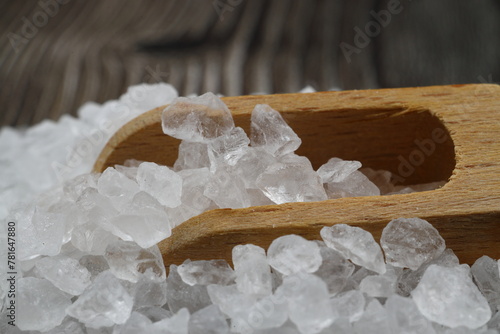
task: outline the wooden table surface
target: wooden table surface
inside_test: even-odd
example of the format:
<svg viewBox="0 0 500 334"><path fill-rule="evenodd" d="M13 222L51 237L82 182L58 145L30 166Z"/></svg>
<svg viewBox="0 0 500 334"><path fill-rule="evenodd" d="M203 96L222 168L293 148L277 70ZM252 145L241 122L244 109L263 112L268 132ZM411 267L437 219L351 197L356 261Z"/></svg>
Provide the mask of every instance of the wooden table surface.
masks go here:
<svg viewBox="0 0 500 334"><path fill-rule="evenodd" d="M43 0L15 1L1 0L0 5L0 106L0 125L18 126L37 123L46 118L57 119L64 113L75 114L78 107L87 100L101 102L117 98L133 83L166 81L174 85L182 95L212 91L231 96L254 93L273 93L296 92L308 84L321 91L334 88L354 89L500 81L500 2L496 0L414 0L208 0L146 1L124 0Z"/></svg>

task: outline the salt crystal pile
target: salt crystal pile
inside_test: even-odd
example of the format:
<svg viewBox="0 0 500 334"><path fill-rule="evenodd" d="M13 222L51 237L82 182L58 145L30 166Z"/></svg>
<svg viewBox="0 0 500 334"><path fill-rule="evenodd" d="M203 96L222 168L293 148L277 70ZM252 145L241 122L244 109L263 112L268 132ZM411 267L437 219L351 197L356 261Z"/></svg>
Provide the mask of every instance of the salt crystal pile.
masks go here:
<svg viewBox="0 0 500 334"><path fill-rule="evenodd" d="M171 264L167 275L157 243L170 236L172 228L207 210L219 208L236 208L301 201L318 201L342 197L402 193L435 188L443 183L397 187L390 172L361 168L361 163L333 158L315 172L308 160L293 153L302 142L277 111L266 105L257 105L253 111L250 137L240 128L235 126L229 110L217 96L209 93L199 97L174 99L177 94L168 84L133 87L119 100L102 105L87 104L79 111L80 121L65 116L59 123L47 122L21 133L8 129L0 130L0 149L8 154L1 162L0 199L9 197L0 208L0 217L17 223L17 310L16 327L0 322L0 333L305 333L497 333L500 328L500 275L498 262L486 256L479 259L471 268L461 264L431 224L419 218L399 218L391 221L383 231L380 246L369 232L344 224L322 228L320 235L323 240L311 241L297 235L280 236L266 249L251 244L234 246L232 254L233 268L223 260L187 261L178 266ZM132 117L147 110L171 102L162 115L164 132L182 140L178 158L172 168L147 162L129 161L123 166L110 167L100 175L87 174L95 156L115 129ZM6 320L8 302L7 261L0 261L0 316ZM76 153L61 153L67 144L70 152L87 152L76 165L65 169L60 166L66 158L77 161ZM47 165L43 161L56 161L60 178L43 168L35 173L31 168ZM7 224L0 225L1 245L6 244ZM40 195L35 198L25 197L27 203L16 203L27 192ZM102 128L112 118L118 118L109 131ZM17 172L22 175L37 175L17 183ZM13 155L25 149L28 153L14 161ZM91 148L87 147L90 138L98 138ZM20 143L15 149L4 143ZM0 255L6 256L6 247L1 247Z"/></svg>

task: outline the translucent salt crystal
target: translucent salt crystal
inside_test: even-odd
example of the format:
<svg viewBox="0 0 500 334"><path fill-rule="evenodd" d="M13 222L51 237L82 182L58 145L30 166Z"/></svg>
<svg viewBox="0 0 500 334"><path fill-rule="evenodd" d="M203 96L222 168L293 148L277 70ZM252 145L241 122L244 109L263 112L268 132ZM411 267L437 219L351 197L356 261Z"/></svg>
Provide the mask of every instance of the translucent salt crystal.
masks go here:
<svg viewBox="0 0 500 334"><path fill-rule="evenodd" d="M167 302L170 310L176 312L183 308L187 308L192 313L193 313L211 304L207 290L207 286L198 285L192 286L185 283L184 282L178 273L177 266L171 265L169 269L169 273L167 281Z"/></svg>
<svg viewBox="0 0 500 334"><path fill-rule="evenodd" d="M260 189L247 189L248 199L249 197L250 202L250 206L258 206L271 205L276 204L272 201L266 196L264 194Z"/></svg>
<svg viewBox="0 0 500 334"><path fill-rule="evenodd" d="M185 283L192 286L197 285L207 285L212 284L227 285L234 282L234 271L225 260L195 261L186 260L182 265L178 266L177 270L180 276Z"/></svg>
<svg viewBox="0 0 500 334"><path fill-rule="evenodd" d="M265 329L254 331L253 334L300 334L300 333L297 328L294 324L290 322L286 322L284 325L278 328Z"/></svg>
<svg viewBox="0 0 500 334"><path fill-rule="evenodd" d="M141 189L157 199L161 204L170 207L175 207L181 204L182 186L182 178L176 173L167 167L165 166L160 166L154 163L144 162L139 167L137 173L137 181Z"/></svg>
<svg viewBox="0 0 500 334"><path fill-rule="evenodd" d="M428 319L437 323L453 328L460 326L464 326L473 329L479 328L488 322L491 316L491 311L487 301L473 282L469 274L469 268L465 265L454 267L444 267L436 265L431 265L426 270L418 285L411 293L412 296L420 312Z"/></svg>
<svg viewBox="0 0 500 334"><path fill-rule="evenodd" d="M66 317L60 325L46 332L43 333L46 334L64 334L68 333L75 334L84 334L88 333L85 330L83 325L70 317Z"/></svg>
<svg viewBox="0 0 500 334"><path fill-rule="evenodd" d="M279 327L287 320L287 311L286 304L282 301L277 304L272 296L267 296L258 301L254 297L242 294L234 285L225 286L215 285L209 285L207 289L211 299L215 305L219 306L220 310L231 318L231 327L233 331L245 333L251 332L255 329L261 329Z"/></svg>
<svg viewBox="0 0 500 334"><path fill-rule="evenodd" d="M47 280L29 277L24 278L18 278L16 287L17 289L16 298L18 313L17 311L15 323L22 331L47 331L61 324L66 315L65 311L71 304L70 296L61 291L55 287Z"/></svg>
<svg viewBox="0 0 500 334"><path fill-rule="evenodd" d="M143 111L147 111L164 105L169 103L173 100L178 97L177 90L172 85L161 82L160 83L148 84L143 83L141 84L130 86L125 94L120 97L120 100L133 108Z"/></svg>
<svg viewBox="0 0 500 334"><path fill-rule="evenodd" d="M72 231L71 238L71 244L76 248L91 255L103 255L108 245L118 239L112 234L93 222L88 223L76 226Z"/></svg>
<svg viewBox="0 0 500 334"><path fill-rule="evenodd" d="M131 313L133 305L133 299L127 292L118 279L109 271L105 271L97 276L93 283L71 306L66 309L67 314L77 319L88 327L97 328L111 326L115 324L122 324L126 322Z"/></svg>
<svg viewBox="0 0 500 334"><path fill-rule="evenodd" d="M321 265L317 271L313 273L322 279L327 284L330 294L334 295L342 290L345 286L349 277L351 276L355 269L353 264L336 251L328 247L322 242L316 241L320 247L320 253L323 260Z"/></svg>
<svg viewBox="0 0 500 334"><path fill-rule="evenodd" d="M250 244L245 245L238 245L233 248L232 253L232 257L236 279L236 285L239 291L245 294L260 297L266 296L272 294L272 279L270 267L267 261L265 250L261 247Z"/></svg>
<svg viewBox="0 0 500 334"><path fill-rule="evenodd" d="M276 294L285 298L287 305L290 320L295 324L301 333L319 333L333 323L338 316L333 310L331 306L327 286L320 278L312 274L299 274L285 277L281 286L277 289Z"/></svg>
<svg viewBox="0 0 500 334"><path fill-rule="evenodd" d="M256 184L263 192L267 197L277 204L292 202L323 201L327 199L325 191L319 177L314 171L310 162L307 158L293 155L288 155L281 158L278 162L271 165L257 178Z"/></svg>
<svg viewBox="0 0 500 334"><path fill-rule="evenodd" d="M28 207L12 211L8 217L8 221L12 221L17 222L17 251L18 260L27 260L35 257L39 255L44 255L53 256L59 253L65 236L66 228L66 223L65 216L56 212L49 212L34 205Z"/></svg>
<svg viewBox="0 0 500 334"><path fill-rule="evenodd" d="M118 240L114 243L109 245L104 256L108 263L110 268L110 271L118 278L132 282L137 282L140 278L142 274L148 272L159 280L164 280L166 276L165 270L161 253L156 245L146 249L144 249L132 242Z"/></svg>
<svg viewBox="0 0 500 334"><path fill-rule="evenodd" d="M236 176L229 173L223 168L218 168L210 179L203 194L214 201L219 208L233 208L231 209L250 207L250 200L244 186L244 183L238 178Z"/></svg>
<svg viewBox="0 0 500 334"><path fill-rule="evenodd" d="M92 188L97 189L98 180L101 174L92 173L94 174L83 174L78 176L63 183L63 192L66 198L68 198L76 202L87 188Z"/></svg>
<svg viewBox="0 0 500 334"><path fill-rule="evenodd" d="M267 151L271 154L277 157L294 152L301 144L301 140L288 124L284 120L278 111L272 109L269 105L257 104L252 112L251 121L251 143L252 147L259 147Z"/></svg>
<svg viewBox="0 0 500 334"><path fill-rule="evenodd" d="M125 175L117 171L116 169L109 167L102 174L99 179L97 188L99 193L111 199L116 208L120 208L130 201L136 193L140 191L138 184L130 179Z"/></svg>
<svg viewBox="0 0 500 334"><path fill-rule="evenodd" d="M244 131L241 127L235 127L228 133L222 136L216 138L208 143L208 152L212 167L222 163L232 166L234 166L242 156L246 153L250 140Z"/></svg>
<svg viewBox="0 0 500 334"><path fill-rule="evenodd" d="M360 319L364 311L366 301L363 293L358 290L352 290L344 292L337 295L330 300L331 305L333 309L338 315L340 317L346 318L351 323L356 321Z"/></svg>
<svg viewBox="0 0 500 334"><path fill-rule="evenodd" d="M367 168L361 168L359 171L363 173L367 178L379 188L381 195L385 195L390 193L394 191L394 185L392 181L393 175L390 171L382 170L375 170L371 168L365 167Z"/></svg>
<svg viewBox="0 0 500 334"><path fill-rule="evenodd" d="M133 311L125 324L115 326L113 333L125 334L129 334L144 333L149 332L152 324L152 321L145 316L138 312Z"/></svg>
<svg viewBox="0 0 500 334"><path fill-rule="evenodd" d="M358 196L376 196L380 195L380 191L376 185L367 178L364 174L357 170L361 167L361 163L357 161L347 161L337 158L331 158L328 162L320 167L317 172L325 186L329 198L353 197Z"/></svg>
<svg viewBox="0 0 500 334"><path fill-rule="evenodd" d="M451 249L446 249L441 255L434 259L421 265L418 269L414 271L410 269L404 269L402 273L399 275L397 283L397 293L405 297L410 296L411 291L417 286L426 269L432 264L435 264L440 266L453 267L459 265L459 260L458 258Z"/></svg>
<svg viewBox="0 0 500 334"><path fill-rule="evenodd" d="M445 250L445 242L436 229L425 220L417 218L399 218L391 221L383 230L380 242L385 254L387 263L397 267L406 267L415 270L424 263L440 255Z"/></svg>
<svg viewBox="0 0 500 334"><path fill-rule="evenodd" d="M212 93L207 93L201 96L190 98L180 97L175 99L163 112L162 117L162 124L163 132L175 138L196 142L205 142L230 132L234 125L232 116L228 108L219 98Z"/></svg>
<svg viewBox="0 0 500 334"><path fill-rule="evenodd" d="M378 300L374 299L367 304L365 311L359 320L354 323L353 326L355 333L373 333L380 334L391 333L390 325L388 319L388 313L380 303Z"/></svg>
<svg viewBox="0 0 500 334"><path fill-rule="evenodd" d="M386 267L380 246L375 241L372 235L368 232L358 227L354 227L344 224L337 224L331 227L323 227L320 233L326 245L342 254L346 258L357 264L380 274L385 273Z"/></svg>
<svg viewBox="0 0 500 334"><path fill-rule="evenodd" d="M53 257L46 257L41 259L36 262L36 268L40 276L46 279L59 289L71 295L80 295L90 284L91 273L75 259L61 255Z"/></svg>
<svg viewBox="0 0 500 334"><path fill-rule="evenodd" d="M302 272L303 273L313 273L321 266L322 260L319 247L315 242L307 240L297 235L287 235L275 239L268 248L268 263L277 271L285 275L289 275Z"/></svg>
<svg viewBox="0 0 500 334"><path fill-rule="evenodd" d="M79 263L88 270L91 275L91 280L93 281L97 275L109 269L109 266L104 256L86 255L84 256L83 256L79 259Z"/></svg>
<svg viewBox="0 0 500 334"><path fill-rule="evenodd" d="M171 311L159 306L142 306L144 307L137 308L137 312L145 316L153 322L155 322L168 318L169 318L174 314ZM165 307L167 307L166 304Z"/></svg>
<svg viewBox="0 0 500 334"><path fill-rule="evenodd" d="M265 150L251 147L249 147L237 162L231 172L235 173L245 184L245 188L250 189L257 189L258 187L256 181L260 174L262 174L269 166L277 161L277 159Z"/></svg>
<svg viewBox="0 0 500 334"><path fill-rule="evenodd" d="M172 227L164 207L152 196L145 192L139 191L134 197L127 207L118 215L112 218L106 226L115 235L126 241L133 241L143 248L147 248L151 247L167 237L170 236Z"/></svg>
<svg viewBox="0 0 500 334"><path fill-rule="evenodd" d="M151 274L148 270L146 273L141 275L136 283L131 283L128 290L130 295L134 298L134 309L138 309L142 307L151 306L161 306L165 305L167 297L167 285L166 280L159 279L155 274Z"/></svg>
<svg viewBox="0 0 500 334"><path fill-rule="evenodd" d="M411 298L407 298L396 295L391 295L385 302L384 306L388 313L393 334L394 333L434 334L435 332L431 322L424 317L419 311L415 303Z"/></svg>
<svg viewBox="0 0 500 334"><path fill-rule="evenodd" d="M382 275L371 275L364 278L360 283L359 288L362 292L371 297L382 297L386 298L394 294L396 290L396 285L399 272L394 268L388 265L386 272Z"/></svg>
<svg viewBox="0 0 500 334"><path fill-rule="evenodd" d="M224 334L229 333L229 327L226 320L225 316L221 312L217 306L211 305L196 312L192 314L189 320L189 334Z"/></svg>
<svg viewBox="0 0 500 334"><path fill-rule="evenodd" d="M500 308L500 275L497 261L485 255L475 261L471 268L471 272L475 282L481 292L487 299L493 312L496 311Z"/></svg>
<svg viewBox="0 0 500 334"><path fill-rule="evenodd" d="M188 329L190 316L190 312L185 308L183 308L176 313L172 317L164 319L155 323L151 325L149 333L157 333L180 334L188 334Z"/></svg>
<svg viewBox="0 0 500 334"><path fill-rule="evenodd" d="M179 171L189 169L194 169L206 167L210 167L211 164L208 152L208 145L205 143L192 142L186 141L182 141L179 146L178 151L178 157L174 164L174 170Z"/></svg>

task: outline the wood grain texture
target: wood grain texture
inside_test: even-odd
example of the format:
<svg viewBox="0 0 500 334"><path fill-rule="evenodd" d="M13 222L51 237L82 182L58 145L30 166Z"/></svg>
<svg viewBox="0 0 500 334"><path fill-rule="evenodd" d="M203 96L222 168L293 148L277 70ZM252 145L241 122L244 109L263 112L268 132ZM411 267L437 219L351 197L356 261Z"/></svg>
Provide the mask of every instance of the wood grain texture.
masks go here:
<svg viewBox="0 0 500 334"><path fill-rule="evenodd" d="M232 97L223 99L233 113L236 124L248 129L250 113L256 103L267 103L280 112L304 141L298 153L309 157L316 167L325 162L332 156L359 160L367 167L388 169L402 177L404 184L442 180L449 180L446 185L437 190L400 195L351 198L305 203L294 203L232 210L226 209L212 210L192 218L174 229L172 236L159 244L166 265L180 263L189 258L193 260L223 258L230 261L232 247L238 244L253 243L266 248L277 236L293 233L312 239L318 239L320 228L338 223L346 223L366 229L378 239L382 229L390 220L400 217L419 217L427 220L435 226L462 261L470 263L484 254L500 259L500 113L500 85L463 85L416 88ZM176 159L178 142L161 133L160 116L163 107L148 112L123 127L109 142L95 166L96 172L130 158L171 165ZM424 156L424 161L413 164L414 170L408 174L400 169L402 159L410 160L419 155ZM434 149L425 155L420 143L434 141Z"/></svg>

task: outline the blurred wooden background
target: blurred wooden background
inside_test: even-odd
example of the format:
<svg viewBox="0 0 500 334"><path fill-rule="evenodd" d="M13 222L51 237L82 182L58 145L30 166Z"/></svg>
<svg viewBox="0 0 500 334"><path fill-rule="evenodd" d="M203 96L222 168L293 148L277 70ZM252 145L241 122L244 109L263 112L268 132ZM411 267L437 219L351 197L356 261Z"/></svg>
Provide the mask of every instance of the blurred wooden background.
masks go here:
<svg viewBox="0 0 500 334"><path fill-rule="evenodd" d="M165 81L174 85L181 95L211 91L229 95L294 92L309 84L318 90L372 88L500 81L500 0L400 0L399 13L392 13L378 32L372 12L386 11L395 0L148 0L37 0L19 1L1 0L0 5L0 106L0 124L17 126L37 123L46 118L58 119L64 113L75 114L78 107L86 101L102 102L119 97L128 86L136 83ZM347 58L342 50L341 43L357 48ZM356 35L355 27L367 32L373 36L363 39Z"/></svg>

